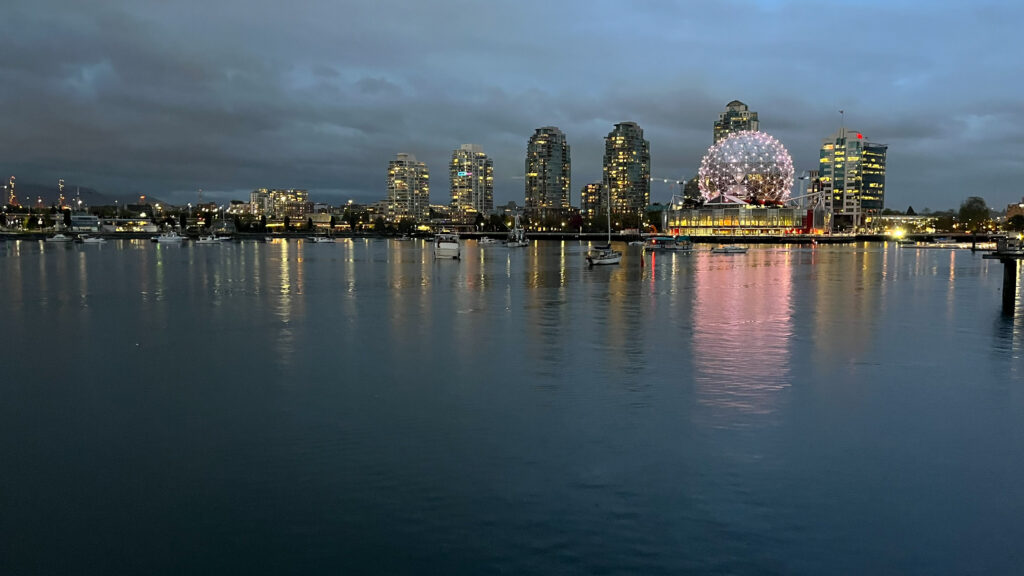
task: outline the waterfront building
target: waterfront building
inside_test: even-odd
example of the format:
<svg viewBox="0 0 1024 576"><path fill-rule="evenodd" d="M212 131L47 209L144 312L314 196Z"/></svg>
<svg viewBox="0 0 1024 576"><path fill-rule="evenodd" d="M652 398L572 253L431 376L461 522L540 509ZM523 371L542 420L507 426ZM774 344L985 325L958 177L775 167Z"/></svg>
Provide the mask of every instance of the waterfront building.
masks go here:
<svg viewBox="0 0 1024 576"><path fill-rule="evenodd" d="M746 104L737 100L728 103L724 112L719 115L719 119L714 124L714 144L726 138L731 134L742 131L758 131L759 127L758 115L757 112L751 112Z"/></svg>
<svg viewBox="0 0 1024 576"><path fill-rule="evenodd" d="M585 185L581 191L581 195L580 212L583 219L592 220L605 212L606 198L602 182L596 182Z"/></svg>
<svg viewBox="0 0 1024 576"><path fill-rule="evenodd" d="M862 133L842 127L839 131L824 140L819 156L819 179L825 207L832 215L835 229L852 230L871 226L872 219L880 215L884 206L887 145L870 143Z"/></svg>
<svg viewBox="0 0 1024 576"><path fill-rule="evenodd" d="M15 176L11 176L9 180L9 184L5 188L8 192L7 205L14 207L20 207L20 203L18 201L15 190L16 186L16 180Z"/></svg>
<svg viewBox="0 0 1024 576"><path fill-rule="evenodd" d="M1024 197L1020 202L1007 205L1005 218L1007 221L1015 216L1024 216Z"/></svg>
<svg viewBox="0 0 1024 576"><path fill-rule="evenodd" d="M286 216L292 219L305 217L308 210L308 191L300 189L273 189L268 192L269 209L272 216L276 218L282 218Z"/></svg>
<svg viewBox="0 0 1024 576"><path fill-rule="evenodd" d="M464 144L453 151L449 168L451 200L451 206L453 213L460 215L467 219L478 214L490 214L493 210L493 161L483 151L481 145L471 144Z"/></svg>
<svg viewBox="0 0 1024 576"><path fill-rule="evenodd" d="M429 172L425 163L416 160L415 155L404 153L398 153L395 160L389 160L387 183L387 212L385 217L388 222L396 223L403 219L410 218L417 223L427 223L429 216Z"/></svg>
<svg viewBox="0 0 1024 576"><path fill-rule="evenodd" d="M264 215L269 215L271 212L269 190L266 188L262 188L251 191L250 195L249 210L250 214L259 216Z"/></svg>
<svg viewBox="0 0 1024 576"><path fill-rule="evenodd" d="M650 198L650 161L649 142L643 138L643 130L634 122L617 123L605 139L605 150L603 164L603 180L610 193L612 209L614 213L635 215L648 206Z"/></svg>
<svg viewBox="0 0 1024 576"><path fill-rule="evenodd" d="M99 216L83 212L72 212L70 216L70 230L73 232L100 232L100 225Z"/></svg>
<svg viewBox="0 0 1024 576"><path fill-rule="evenodd" d="M571 173L570 149L565 136L557 127L547 126L535 130L535 134L529 139L525 164L525 205L527 213L531 216L543 219L550 216L559 217L569 210L569 201Z"/></svg>
<svg viewBox="0 0 1024 576"><path fill-rule="evenodd" d="M697 208L685 208L674 207L665 213L667 232L676 235L705 236L779 236L810 231L806 209L789 206L760 206L752 204L715 204Z"/></svg>

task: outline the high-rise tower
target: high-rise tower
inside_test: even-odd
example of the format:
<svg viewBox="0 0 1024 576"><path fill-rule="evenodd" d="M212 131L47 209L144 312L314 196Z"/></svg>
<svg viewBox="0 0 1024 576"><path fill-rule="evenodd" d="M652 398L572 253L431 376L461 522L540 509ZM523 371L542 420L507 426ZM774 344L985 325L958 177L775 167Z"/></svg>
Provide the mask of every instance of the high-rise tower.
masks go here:
<svg viewBox="0 0 1024 576"><path fill-rule="evenodd" d="M819 156L819 179L825 207L832 212L834 227L856 229L866 225L884 209L885 173L887 145L870 143L862 133L842 127L839 131L824 140Z"/></svg>
<svg viewBox="0 0 1024 576"><path fill-rule="evenodd" d="M601 182L595 182L586 185L581 189L580 209L580 213L582 217L588 220L592 220L604 213L606 204L606 198L604 190L604 184Z"/></svg>
<svg viewBox="0 0 1024 576"><path fill-rule="evenodd" d="M397 222L406 218L412 218L416 223L426 222L429 218L429 172L425 163L417 161L413 154L399 153L394 160L389 161L387 185L387 219L391 222Z"/></svg>
<svg viewBox="0 0 1024 576"><path fill-rule="evenodd" d="M650 198L650 161L649 142L643 138L643 131L635 122L623 122L616 125L605 139L605 150L603 164L603 181L610 193L613 212L635 215L648 206Z"/></svg>
<svg viewBox="0 0 1024 576"><path fill-rule="evenodd" d="M542 218L551 215L557 215L569 209L569 197L571 173L570 148L563 133L557 127L549 126L536 129L528 144L525 166L526 173L525 182L525 205L527 213L533 216Z"/></svg>
<svg viewBox="0 0 1024 576"><path fill-rule="evenodd" d="M483 151L481 146L473 144L464 144L453 151L449 168L450 175L451 206L454 214L465 214L473 212L487 215L493 211L493 162Z"/></svg>
<svg viewBox="0 0 1024 576"><path fill-rule="evenodd" d="M714 143L717 143L733 133L741 131L758 131L759 127L758 115L757 112L750 112L748 107L745 103L735 100L728 103L724 112L719 115L719 120L714 123Z"/></svg>

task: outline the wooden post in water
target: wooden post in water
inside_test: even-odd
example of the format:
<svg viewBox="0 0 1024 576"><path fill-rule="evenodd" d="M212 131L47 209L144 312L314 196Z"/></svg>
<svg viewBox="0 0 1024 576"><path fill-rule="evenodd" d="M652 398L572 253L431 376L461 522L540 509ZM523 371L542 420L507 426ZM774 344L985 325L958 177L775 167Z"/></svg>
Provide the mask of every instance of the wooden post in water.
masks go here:
<svg viewBox="0 0 1024 576"><path fill-rule="evenodd" d="M1003 265L1002 304L1002 313L1012 316L1015 312L1018 269L1018 261L1024 258L1024 251L1020 239L1002 237L997 239L997 246L996 251L983 255L983 259L999 260Z"/></svg>
<svg viewBox="0 0 1024 576"><path fill-rule="evenodd" d="M1006 258L1001 260L1003 267L1002 304L1002 310L1004 314L1013 315L1015 311L1016 297L1017 259L1011 258Z"/></svg>

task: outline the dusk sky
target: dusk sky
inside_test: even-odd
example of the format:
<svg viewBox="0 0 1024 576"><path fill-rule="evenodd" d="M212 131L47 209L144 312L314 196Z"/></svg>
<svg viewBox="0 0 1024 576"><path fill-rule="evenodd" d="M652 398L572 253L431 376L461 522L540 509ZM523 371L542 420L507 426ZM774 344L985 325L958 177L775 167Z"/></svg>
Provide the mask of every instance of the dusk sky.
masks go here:
<svg viewBox="0 0 1024 576"><path fill-rule="evenodd" d="M787 146L798 172L816 168L820 142L839 127L842 108L847 126L888 147L887 208L952 209L975 194L999 210L1024 196L1024 80L1020 74L1022 2L864 0L860 2L723 1L719 2L409 0L272 2L261 0L51 2L14 0L0 8L0 172L26 183L78 185L113 194L143 193L178 203L194 201L200 187L206 198L248 200L248 192L257 187L307 188L315 201L382 200L387 165L397 152L413 153L431 169L431 202L448 203L447 163L453 149L464 143L479 143L495 162L495 204L522 200L525 145L536 127L555 125L565 132L572 148L572 203L577 206L581 186L599 179L604 138L616 122L637 121L650 142L653 177L692 178L712 138L712 125L729 101L739 99L759 114L760 127ZM655 182L651 201L667 202L671 187Z"/></svg>

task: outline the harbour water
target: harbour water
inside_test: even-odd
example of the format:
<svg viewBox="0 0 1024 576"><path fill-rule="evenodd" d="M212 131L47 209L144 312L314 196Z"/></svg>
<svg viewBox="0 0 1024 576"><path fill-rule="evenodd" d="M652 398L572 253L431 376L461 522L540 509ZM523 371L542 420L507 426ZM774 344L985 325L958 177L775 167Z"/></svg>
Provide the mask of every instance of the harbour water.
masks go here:
<svg viewBox="0 0 1024 576"><path fill-rule="evenodd" d="M205 246L115 240L99 247L6 241L0 251L0 574L568 574L1009 574L1024 566L1024 319L1000 314L1001 266L963 250L912 250L881 243L840 246L758 246L741 255L659 254L642 261L640 249L626 248L621 266L587 269L579 242L541 242L518 250L465 242L462 261L435 261L424 241L357 240L318 245L294 240Z"/></svg>

